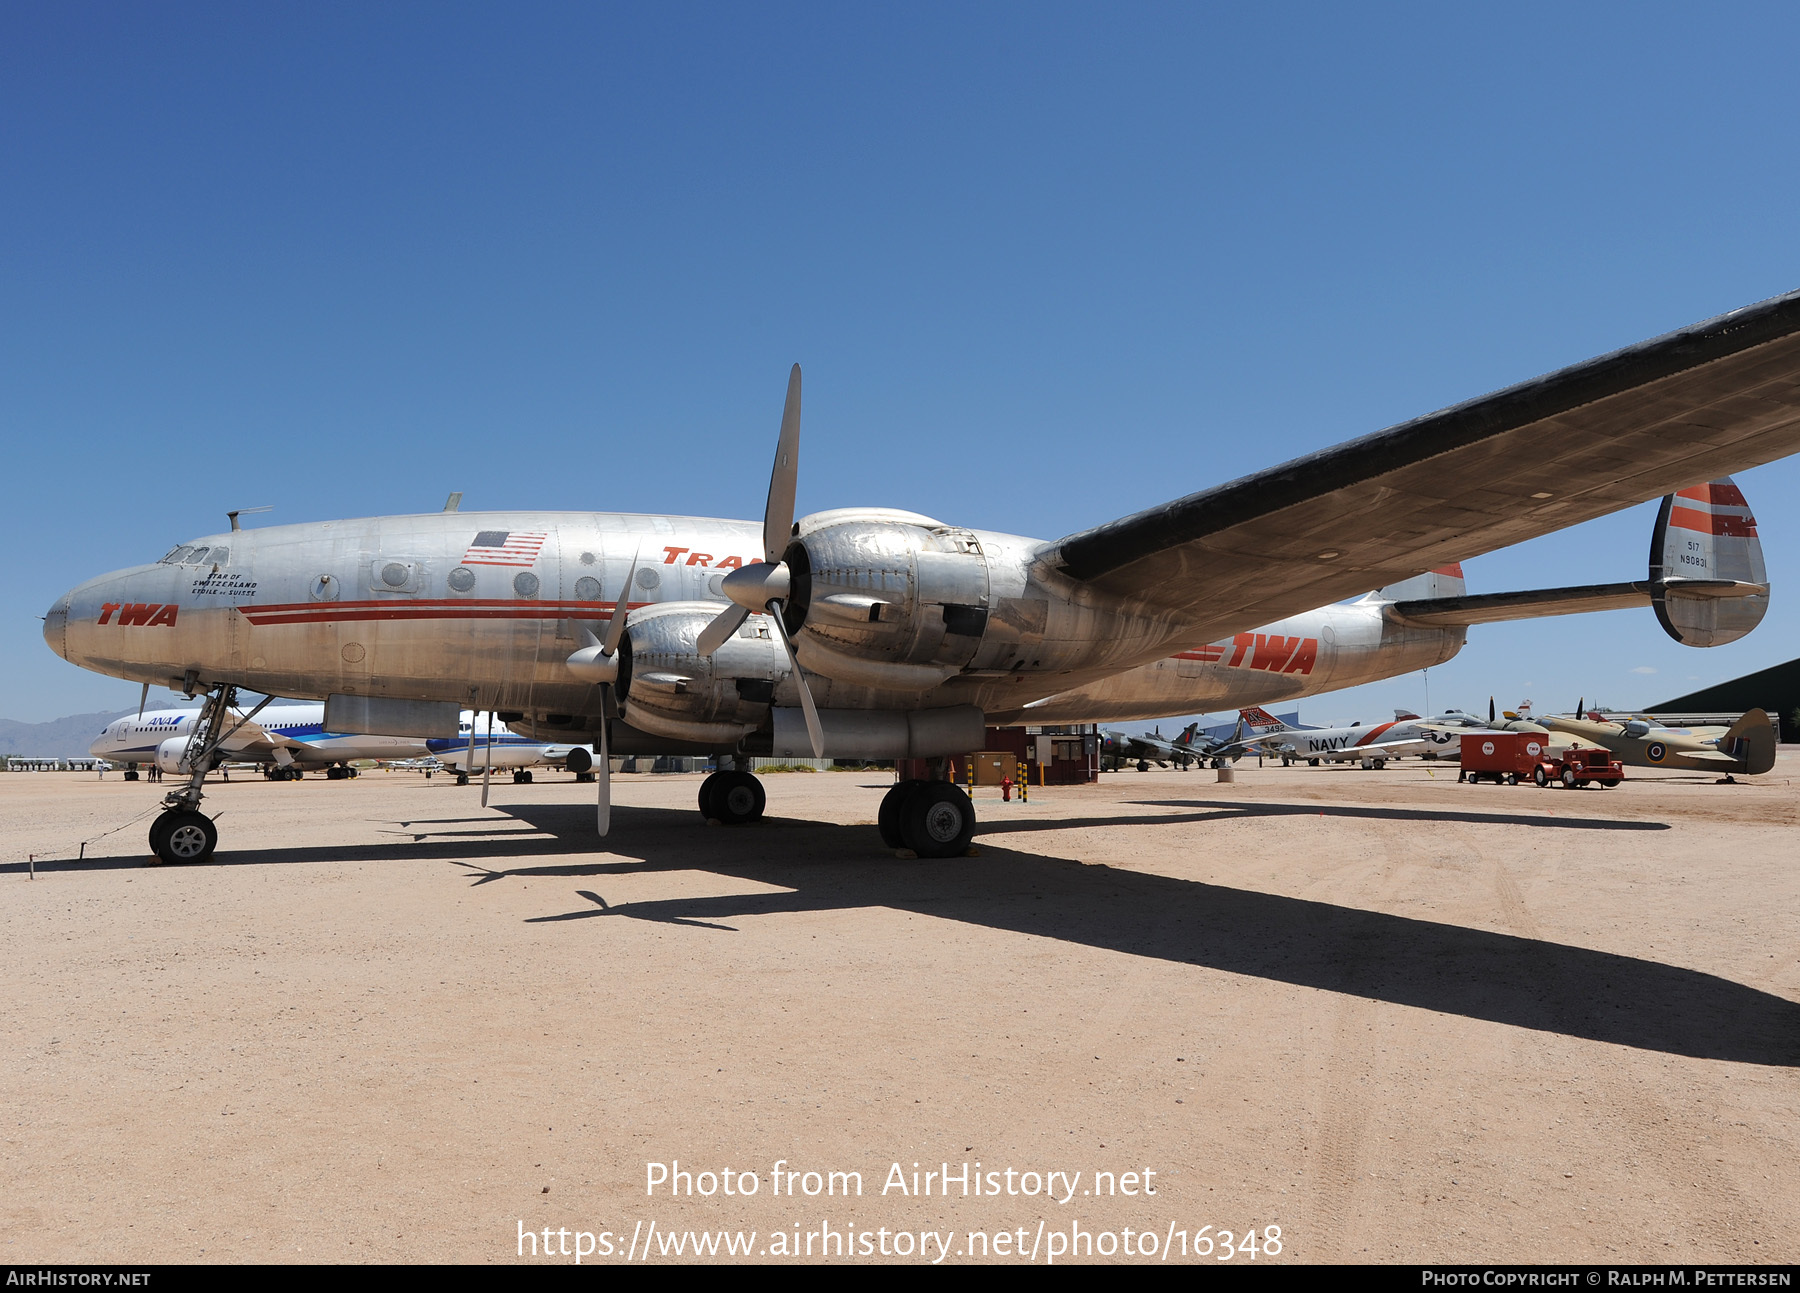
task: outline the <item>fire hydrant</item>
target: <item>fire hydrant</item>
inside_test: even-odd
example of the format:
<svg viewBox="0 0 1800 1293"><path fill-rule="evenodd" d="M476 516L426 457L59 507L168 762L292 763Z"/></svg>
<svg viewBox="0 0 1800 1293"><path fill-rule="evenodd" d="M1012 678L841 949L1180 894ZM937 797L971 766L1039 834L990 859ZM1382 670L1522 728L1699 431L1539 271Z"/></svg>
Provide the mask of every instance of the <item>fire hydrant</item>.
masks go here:
<svg viewBox="0 0 1800 1293"><path fill-rule="evenodd" d="M1003 802L1009 802L1011 798L1012 782L1009 778L1003 778L1000 784Z"/></svg>

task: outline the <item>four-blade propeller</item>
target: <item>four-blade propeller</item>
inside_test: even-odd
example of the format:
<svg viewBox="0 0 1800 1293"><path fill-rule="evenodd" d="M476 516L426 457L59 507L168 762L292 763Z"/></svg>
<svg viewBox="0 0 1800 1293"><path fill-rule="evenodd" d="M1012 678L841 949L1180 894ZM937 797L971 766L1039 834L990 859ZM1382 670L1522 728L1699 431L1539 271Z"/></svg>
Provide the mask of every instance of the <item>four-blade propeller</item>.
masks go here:
<svg viewBox="0 0 1800 1293"><path fill-rule="evenodd" d="M788 657L799 694L814 757L824 757L823 730L782 614L791 592L791 571L783 559L793 531L797 482L801 400L801 369L796 363L791 370L782 422L765 509L763 528L764 562L733 571L722 580L722 590L734 604L719 613L698 636L697 650L708 658L734 634L752 612L769 615Z"/></svg>

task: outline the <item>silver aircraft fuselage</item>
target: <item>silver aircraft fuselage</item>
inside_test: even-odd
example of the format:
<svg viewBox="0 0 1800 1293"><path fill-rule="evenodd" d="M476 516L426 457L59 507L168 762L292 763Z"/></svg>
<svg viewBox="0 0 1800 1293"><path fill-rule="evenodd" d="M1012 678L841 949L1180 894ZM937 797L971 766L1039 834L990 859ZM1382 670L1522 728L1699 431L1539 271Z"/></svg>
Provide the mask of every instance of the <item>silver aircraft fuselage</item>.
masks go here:
<svg viewBox="0 0 1800 1293"><path fill-rule="evenodd" d="M113 572L75 587L50 610L43 632L57 654L86 669L156 685L221 684L306 700L341 694L437 701L526 715L575 731L599 725L598 688L572 676L565 662L624 597L636 624L649 610L691 607L699 620L726 602L718 587L725 573L761 561L759 526L732 520L606 513L462 512L332 521L234 531L186 543L159 562ZM1375 597L1329 606L1212 643L1192 643L1161 613L1071 589L1039 560L1051 544L1024 537L943 527L965 551L980 552L982 579L963 594L986 615L967 657L922 678L917 666L866 661L847 670L810 626L797 642L820 708L902 710L973 704L997 723L1064 723L1145 718L1267 704L1408 672L1448 660L1463 645L1464 629L1423 629L1391 623ZM759 667L774 707L798 704L786 658L770 652ZM833 569L838 582L881 582L881 553L870 553L866 569ZM841 514L823 513L800 522L803 534ZM739 637L769 639L753 615ZM924 521L907 513L863 511L855 515ZM654 660L634 665L647 681Z"/></svg>

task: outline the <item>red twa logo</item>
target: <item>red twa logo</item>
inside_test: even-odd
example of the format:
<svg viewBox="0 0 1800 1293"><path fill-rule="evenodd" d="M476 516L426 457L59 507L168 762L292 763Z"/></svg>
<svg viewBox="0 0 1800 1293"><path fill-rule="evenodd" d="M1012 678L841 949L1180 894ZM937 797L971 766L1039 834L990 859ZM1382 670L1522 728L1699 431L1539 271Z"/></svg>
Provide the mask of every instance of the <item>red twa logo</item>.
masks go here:
<svg viewBox="0 0 1800 1293"><path fill-rule="evenodd" d="M120 625L141 625L145 626L172 625L176 623L178 608L177 604L126 604L110 603L103 605L97 623L104 626L112 620L114 612L118 613L116 623Z"/></svg>

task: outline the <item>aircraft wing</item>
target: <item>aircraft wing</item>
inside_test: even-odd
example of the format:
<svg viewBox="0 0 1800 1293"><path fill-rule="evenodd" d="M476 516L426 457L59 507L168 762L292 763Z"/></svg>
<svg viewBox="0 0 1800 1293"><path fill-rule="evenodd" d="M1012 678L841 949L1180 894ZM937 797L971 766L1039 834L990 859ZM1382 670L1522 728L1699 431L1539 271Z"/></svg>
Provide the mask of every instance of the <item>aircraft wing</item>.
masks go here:
<svg viewBox="0 0 1800 1293"><path fill-rule="evenodd" d="M1680 749L1673 752L1679 757L1724 763L1736 766L1740 760L1719 750L1704 750Z"/></svg>
<svg viewBox="0 0 1800 1293"><path fill-rule="evenodd" d="M1241 631L1800 451L1800 293L1796 291L1062 539L1045 553L1052 566L1086 586L1166 612L1195 640Z"/></svg>
<svg viewBox="0 0 1800 1293"><path fill-rule="evenodd" d="M234 757L269 755L277 748L292 750L308 748L304 743L283 735L269 731L252 720L239 721L241 716L233 715L227 722L228 735L223 743L225 751Z"/></svg>

